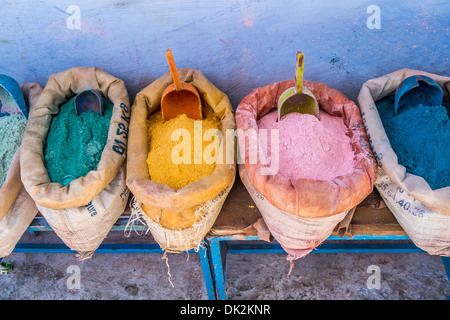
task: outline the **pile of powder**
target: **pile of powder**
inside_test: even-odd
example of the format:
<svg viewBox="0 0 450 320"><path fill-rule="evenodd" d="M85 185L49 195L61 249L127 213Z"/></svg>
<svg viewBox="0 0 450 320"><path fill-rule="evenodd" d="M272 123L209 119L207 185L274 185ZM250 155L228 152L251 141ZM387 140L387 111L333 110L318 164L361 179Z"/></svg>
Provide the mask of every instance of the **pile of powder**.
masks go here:
<svg viewBox="0 0 450 320"><path fill-rule="evenodd" d="M96 170L101 157L102 152L107 141L109 125L112 114L113 104L105 98L104 101L105 112L103 116L95 112L91 111L86 112L76 115L75 104L74 105L75 96L66 103L61 105L59 114L53 117L49 130L44 151L45 165L51 181L64 185L68 185L71 181L83 176L86 176L89 171Z"/></svg>
<svg viewBox="0 0 450 320"><path fill-rule="evenodd" d="M432 189L438 189L444 187L450 186L450 125L447 108L444 106L428 106L420 105L416 107L405 105L399 108L397 115L394 115L394 102L395 97L392 95L381 100L376 103L383 125L392 147L398 157L399 164L403 165L409 173L423 177Z"/></svg>
<svg viewBox="0 0 450 320"><path fill-rule="evenodd" d="M325 112L320 110L320 120L312 115L293 112L286 115L282 120L277 122L277 112L275 110L262 117L258 122L258 129L278 129L279 139L279 174L289 179L302 179L331 180L335 178L352 172L354 168L354 154L350 142L350 138L346 135L347 129L341 117L334 117ZM262 147L264 153L270 160L272 147L270 143L271 138L269 133L267 140L267 151ZM273 135L276 131L269 131Z"/></svg>
<svg viewBox="0 0 450 320"><path fill-rule="evenodd" d="M2 186L6 179L8 171L15 153L20 146L21 145L22 137L26 127L27 119L21 114L12 114L6 116L0 117L0 186Z"/></svg>
<svg viewBox="0 0 450 320"><path fill-rule="evenodd" d="M212 174L216 166L215 162L210 164L206 163L203 157L203 152L210 143L214 143L214 138L210 141L202 141L201 152L202 156L201 163L194 163L194 120L183 114L164 122L160 111L150 116L148 123L149 150L147 162L150 178L153 182L165 184L174 189L177 190L205 176ZM172 159L172 151L176 145L187 143L181 138L175 141L171 141L172 133L178 129L186 129L190 134L190 140L187 145L191 151L191 158L190 163L183 163L176 164ZM211 108L208 107L204 109L204 117L201 121L202 127L202 138L205 131L211 129L216 129L221 130L221 124L218 118L214 114ZM183 150L180 151L180 157L181 159ZM218 155L212 154L213 158Z"/></svg>

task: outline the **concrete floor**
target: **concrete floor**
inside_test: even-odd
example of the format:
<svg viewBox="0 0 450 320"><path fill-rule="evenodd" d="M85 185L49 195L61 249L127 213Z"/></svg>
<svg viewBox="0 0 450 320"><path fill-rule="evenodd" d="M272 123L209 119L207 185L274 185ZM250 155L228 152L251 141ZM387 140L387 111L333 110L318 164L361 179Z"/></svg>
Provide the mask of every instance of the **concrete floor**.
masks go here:
<svg viewBox="0 0 450 320"><path fill-rule="evenodd" d="M287 275L290 265L283 254L232 254L227 257L227 295L229 299L237 300L248 299L302 299L306 300L337 299L402 299L446 299L450 294L450 287L441 258L423 253L382 254L312 254L296 261L289 279ZM13 272L0 276L0 299L58 299L91 299L100 300L115 299L119 300L138 299L166 299L201 300L208 299L198 254L169 254L170 282L166 260L161 259L163 254L94 254L92 259L78 262L74 254L14 253L4 259L13 262ZM144 236L133 235L125 239L122 232L111 232L105 243L124 241L147 243L153 240L150 235ZM37 242L62 243L52 232L44 232L36 236L26 233L20 242ZM369 289L366 284L371 274L367 273L367 269L371 264L380 267L380 289ZM79 266L80 274L80 289L72 289L66 286L71 277L70 266Z"/></svg>

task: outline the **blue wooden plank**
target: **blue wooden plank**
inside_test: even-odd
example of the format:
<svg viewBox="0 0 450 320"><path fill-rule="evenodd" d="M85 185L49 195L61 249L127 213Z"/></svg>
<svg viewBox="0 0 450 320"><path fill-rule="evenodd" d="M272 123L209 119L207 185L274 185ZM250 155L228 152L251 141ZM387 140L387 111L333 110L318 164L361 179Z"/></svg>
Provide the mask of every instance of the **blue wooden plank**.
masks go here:
<svg viewBox="0 0 450 320"><path fill-rule="evenodd" d="M392 253L421 252L425 252L418 248L412 243L331 243L323 243L310 253ZM275 254L286 254L285 250L278 244L252 243L241 243L237 244L233 243L228 243L228 253L237 254L251 254L255 253L260 254L264 253Z"/></svg>
<svg viewBox="0 0 450 320"><path fill-rule="evenodd" d="M29 227L27 229L28 232L38 232L43 231L41 232L53 231L52 227L47 222L44 217L36 217L31 223ZM128 216L121 216L112 227L110 231L123 231L126 229L129 218ZM138 226L133 226L134 230L137 231L147 231L148 227L144 225L136 225Z"/></svg>
<svg viewBox="0 0 450 320"><path fill-rule="evenodd" d="M350 241L371 240L410 240L410 237L406 235L354 235L351 237L346 237L330 236L325 240L339 240L337 241L346 240ZM231 236L207 236L207 239L211 241L216 239L222 241L238 241L241 239L237 239ZM257 236L246 236L244 241L257 241L261 239Z"/></svg>
<svg viewBox="0 0 450 320"><path fill-rule="evenodd" d="M158 244L101 244L98 249L96 249L95 253L124 253L128 254L135 253L165 253ZM69 248L64 244L57 244L35 243L18 243L13 251L13 252L42 253L77 253L74 251Z"/></svg>
<svg viewBox="0 0 450 320"><path fill-rule="evenodd" d="M350 237L346 237L332 236L328 237L327 240L410 240L410 237L407 235L354 235Z"/></svg>

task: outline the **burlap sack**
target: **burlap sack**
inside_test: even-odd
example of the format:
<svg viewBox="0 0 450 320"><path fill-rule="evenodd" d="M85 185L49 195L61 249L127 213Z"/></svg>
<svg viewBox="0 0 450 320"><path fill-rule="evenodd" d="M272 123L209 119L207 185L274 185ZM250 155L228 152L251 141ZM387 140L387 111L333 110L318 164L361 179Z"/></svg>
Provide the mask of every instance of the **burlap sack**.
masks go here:
<svg viewBox="0 0 450 320"><path fill-rule="evenodd" d="M125 162L130 112L128 93L122 81L97 68L73 68L66 71L52 75L49 79L41 95L28 123L23 139L20 160L22 180L25 187L36 203L39 210L52 228L66 245L73 250L78 251L80 260L91 257L94 251L102 242L111 228L125 208L129 194L126 184L126 173ZM53 115L59 114L59 106L76 94L87 89L98 89L114 104L108 132L108 138L96 170L91 171L84 177L80 177L72 181L66 186L50 181L43 161L45 143Z"/></svg>
<svg viewBox="0 0 450 320"><path fill-rule="evenodd" d="M36 215L38 211L33 200L28 194L23 186L20 176L20 153L21 147L19 147L12 160L5 182L0 188L0 258L8 256L14 249L16 245ZM21 87L26 103L29 107L29 110L33 110L36 103L43 88L37 83L22 84Z"/></svg>
<svg viewBox="0 0 450 320"><path fill-rule="evenodd" d="M373 184L375 176L375 162L368 143L359 110L355 104L338 91L330 88L322 83L305 81L304 85L314 94L322 109L332 115L342 117L347 128L355 156L355 167L354 171L344 176L337 177L331 181L326 181L307 179L288 179L277 173L272 175L263 175L261 169L266 166L259 161L255 163L249 162L251 152L257 152L258 143L250 144L242 138L247 130L258 130L257 120L273 109L277 109L277 101L282 92L295 84L292 80L268 85L254 90L242 100L236 111L236 119L238 131L242 136L239 140L240 154L244 163L239 165L241 179L258 207L270 232L288 254L288 259L292 261L302 257L309 253L329 236L335 228L373 189Z"/></svg>
<svg viewBox="0 0 450 320"><path fill-rule="evenodd" d="M358 102L361 109L363 120L375 155L379 165L375 185L401 226L417 246L431 254L450 255L450 186L436 190L432 190L428 183L421 177L406 172L406 168L398 161L397 155L391 146L375 104L379 100L393 93L402 81L406 78L413 75L425 75L433 79L443 88L444 96L449 98L450 78L416 70L402 69L378 78L372 79L363 84L358 97Z"/></svg>
<svg viewBox="0 0 450 320"><path fill-rule="evenodd" d="M279 243L288 254L288 260L293 260L298 259L308 254L331 235L336 226L345 218L349 211L347 211L326 217L310 218L305 218L282 211L274 206L260 193L254 188L250 181L249 176L243 164L239 164L239 173L242 181L259 210L271 234Z"/></svg>
<svg viewBox="0 0 450 320"><path fill-rule="evenodd" d="M51 209L37 205L37 207L53 230L59 237L70 249L78 252L77 256L80 261L86 259L91 258L95 250L99 247L110 231L114 224L124 211L128 201L129 194L129 190L126 186L126 165L123 164L113 181L87 204L89 205L70 208L58 209Z"/></svg>
<svg viewBox="0 0 450 320"><path fill-rule="evenodd" d="M349 210L357 205L372 191L376 166L358 108L355 103L347 99L342 93L319 82L305 81L304 85L313 93L319 103L321 109L334 116L342 117L348 129L348 133L355 156L355 169L347 175L337 177L331 181L326 181L306 179L288 179L278 174L270 175L261 175L261 169L268 166L258 161L256 164L249 163L249 153L256 153L258 148L257 144L249 145L243 139L239 139L240 152L252 185L273 205L282 211L305 218L314 218L330 216ZM292 80L268 85L254 90L242 100L236 111L236 118L237 128L243 132L250 130L258 131L257 120L273 109L277 108L278 97L288 88L295 84Z"/></svg>
<svg viewBox="0 0 450 320"><path fill-rule="evenodd" d="M142 216L149 226L153 236L162 248L168 251L178 252L187 250L197 247L214 222L233 183L236 174L234 148L231 161L229 157L217 164L214 172L178 190L174 190L167 185L153 182L149 174L146 161L148 154L148 130L147 123L148 117L159 109L162 95L165 88L173 82L170 73L166 73L137 94L132 108L127 165L127 184L136 199L132 220ZM199 91L203 105L211 106L216 116L221 120L223 137L220 146L227 150L227 146L233 146L234 140L227 144L226 130L235 128L234 112L227 96L216 88L200 71L188 68L178 70L181 81L190 83ZM229 154L225 150L223 154L224 158Z"/></svg>
<svg viewBox="0 0 450 320"><path fill-rule="evenodd" d="M130 111L128 94L123 81L116 78L96 67L91 68L77 67L66 71L51 75L40 97L27 125L23 138L20 160L22 180L26 189L37 204L43 207L54 209L72 208L86 205L106 187L116 176L126 157L127 133ZM84 177L80 177L66 186L51 182L47 173L44 163L44 150L46 138L50 127L53 116L59 114L59 106L78 93L88 89L96 89L101 91L114 105L108 133L108 138L96 171L91 171Z"/></svg>

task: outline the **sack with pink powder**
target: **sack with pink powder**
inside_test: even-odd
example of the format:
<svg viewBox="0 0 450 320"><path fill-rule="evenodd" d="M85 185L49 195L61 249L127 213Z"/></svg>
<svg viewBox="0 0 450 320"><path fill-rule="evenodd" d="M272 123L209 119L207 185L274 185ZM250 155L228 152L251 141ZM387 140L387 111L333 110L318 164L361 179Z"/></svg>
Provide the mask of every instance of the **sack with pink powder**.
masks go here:
<svg viewBox="0 0 450 320"><path fill-rule="evenodd" d="M304 85L315 95L320 107L320 119L310 115L292 113L285 116L281 121L277 121L277 104L279 96L287 89L295 85L293 80L268 85L254 90L241 101L236 111L236 121L238 130L240 158L239 171L241 179L258 207L271 233L287 252L289 260L294 260L304 256L329 237L337 225L354 212L354 208L372 192L376 170L376 164L373 156L358 107L340 92L322 83L305 80Z"/></svg>

